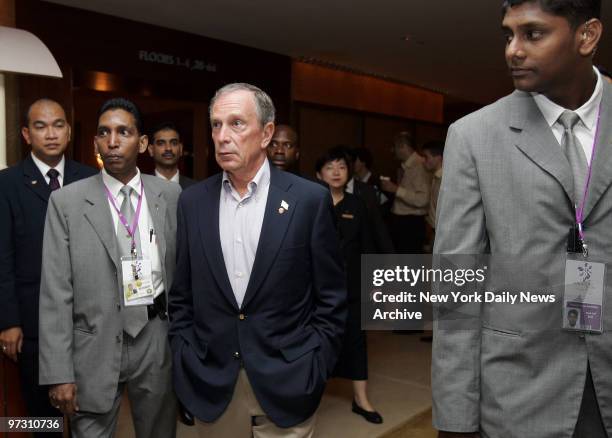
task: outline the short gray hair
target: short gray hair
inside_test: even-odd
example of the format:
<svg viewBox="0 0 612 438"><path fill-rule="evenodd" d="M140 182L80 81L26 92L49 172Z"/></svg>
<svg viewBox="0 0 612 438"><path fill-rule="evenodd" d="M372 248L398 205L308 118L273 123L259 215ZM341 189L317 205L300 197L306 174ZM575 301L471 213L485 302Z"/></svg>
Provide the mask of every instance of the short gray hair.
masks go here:
<svg viewBox="0 0 612 438"><path fill-rule="evenodd" d="M270 97L261 89L253 85L246 83L230 83L217 90L209 105L209 116L212 115L212 109L217 99L224 94L237 91L250 91L253 95L255 100L257 115L260 123L263 127L268 123L275 121L275 107Z"/></svg>

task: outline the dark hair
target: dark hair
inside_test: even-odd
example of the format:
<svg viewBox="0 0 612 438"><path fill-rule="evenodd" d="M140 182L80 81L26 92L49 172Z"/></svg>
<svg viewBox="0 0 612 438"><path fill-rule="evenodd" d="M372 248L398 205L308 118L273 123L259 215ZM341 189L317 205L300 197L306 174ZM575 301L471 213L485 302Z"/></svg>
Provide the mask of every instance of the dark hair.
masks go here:
<svg viewBox="0 0 612 438"><path fill-rule="evenodd" d="M430 152L432 156L443 156L444 146L445 145L443 141L437 140L433 140L435 141L430 141L425 143L422 148L422 152L428 151Z"/></svg>
<svg viewBox="0 0 612 438"><path fill-rule="evenodd" d="M368 169L371 169L372 167L373 162L373 158L372 154L370 150L364 147L360 147L353 149L352 152L354 159L358 159L365 164Z"/></svg>
<svg viewBox="0 0 612 438"><path fill-rule="evenodd" d="M394 142L394 147L405 146L407 146L414 149L414 147L413 136L411 132L407 131L402 131L395 135L393 142Z"/></svg>
<svg viewBox="0 0 612 438"><path fill-rule="evenodd" d="M160 123L153 128L150 132L149 139L150 142L153 143L155 135L156 134L161 131L168 130L172 130L176 132L178 136L179 142L181 141L181 134L180 132L174 123L167 121Z"/></svg>
<svg viewBox="0 0 612 438"><path fill-rule="evenodd" d="M98 112L97 117L98 121L103 114L108 111L115 110L123 110L133 115L139 135L144 132L143 125L142 116L140 111L136 104L131 101L124 98L112 98L103 103Z"/></svg>
<svg viewBox="0 0 612 438"><path fill-rule="evenodd" d="M338 160L344 160L347 165L349 173L348 177L349 181L351 177L351 167L350 165L351 161L350 156L346 147L344 146L336 146L327 150L324 155L321 156L316 160L315 167L316 172L320 172L324 166L328 163Z"/></svg>
<svg viewBox="0 0 612 438"><path fill-rule="evenodd" d="M502 16L505 16L508 9L522 4L528 2L537 3L543 11L558 16L564 17L574 29L589 20L595 18L599 19L601 16L601 0L503 0L502 7Z"/></svg>
<svg viewBox="0 0 612 438"><path fill-rule="evenodd" d="M44 98L38 98L31 103L27 108L27 109L23 115L22 127L23 126L28 127L30 122L30 113L34 105L45 102L46 103L53 103L59 105L65 113L65 111L62 105L57 101L53 99L46 97L42 97Z"/></svg>
<svg viewBox="0 0 612 438"><path fill-rule="evenodd" d="M578 311L575 309L570 309L567 314L568 316L572 314L577 317L578 315Z"/></svg>

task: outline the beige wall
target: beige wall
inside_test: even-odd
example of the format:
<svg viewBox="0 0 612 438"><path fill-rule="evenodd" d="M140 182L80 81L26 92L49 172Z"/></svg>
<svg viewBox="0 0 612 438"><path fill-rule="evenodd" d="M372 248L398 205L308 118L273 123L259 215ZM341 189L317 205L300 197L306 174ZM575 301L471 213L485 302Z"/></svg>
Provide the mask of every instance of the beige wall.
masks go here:
<svg viewBox="0 0 612 438"><path fill-rule="evenodd" d="M6 123L6 161L9 166L14 164L21 159L21 147L19 129L19 116L20 112L18 94L18 81L16 76L12 74L4 74L5 97L6 113L5 111ZM15 27L15 0L0 0L0 26Z"/></svg>

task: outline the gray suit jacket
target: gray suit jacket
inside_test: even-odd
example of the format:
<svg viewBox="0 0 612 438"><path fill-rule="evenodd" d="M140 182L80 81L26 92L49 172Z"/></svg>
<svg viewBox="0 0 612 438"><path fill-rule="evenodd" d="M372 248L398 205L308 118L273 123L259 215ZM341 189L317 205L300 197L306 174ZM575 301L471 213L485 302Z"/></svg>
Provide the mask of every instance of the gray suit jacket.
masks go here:
<svg viewBox="0 0 612 438"><path fill-rule="evenodd" d="M604 317L604 334L581 336L561 330L562 297L553 305L516 304L484 304L471 307L477 313L478 325L464 330L452 330L439 321L435 325L432 365L432 381L434 426L441 430L461 432L481 431L483 437L511 438L516 437L554 438L571 437L576 423L584 387L588 359L590 363L601 412L608 434L612 436L612 297L612 146L612 86L605 83L601 112L601 133L594 159L592 179L585 208L585 229L591 257L608 263ZM450 126L445 150L443 178L438 205L438 215L434 252L438 254L489 254L501 260L500 269L489 280L486 290L520 289L526 286L562 284L567 237L574 220L571 170L562 150L531 96L525 92L516 92Z"/></svg>
<svg viewBox="0 0 612 438"><path fill-rule="evenodd" d="M40 342L40 363L39 374L40 384L46 385L75 382L77 386L77 400L82 411L101 413L110 411L116 393L119 376L122 350L121 287L121 274L114 226L101 175L99 174L65 187L51 195L45 224L41 281L39 338ZM170 287L175 265L176 211L180 187L152 176L141 174L146 198L156 231L166 294Z"/></svg>

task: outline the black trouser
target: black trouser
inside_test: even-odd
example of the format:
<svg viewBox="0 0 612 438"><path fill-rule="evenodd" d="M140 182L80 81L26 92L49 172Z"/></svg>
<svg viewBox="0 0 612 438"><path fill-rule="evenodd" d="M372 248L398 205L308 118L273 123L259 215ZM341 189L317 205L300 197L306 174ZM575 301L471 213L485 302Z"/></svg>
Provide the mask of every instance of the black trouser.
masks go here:
<svg viewBox="0 0 612 438"><path fill-rule="evenodd" d="M587 374L584 391L578 418L574 433L572 438L607 438L607 434L604 426L596 396L589 363L587 370Z"/></svg>
<svg viewBox="0 0 612 438"><path fill-rule="evenodd" d="M18 357L18 364L21 390L29 417L61 417L63 416L59 410L51 406L48 395L48 387L38 385L38 376L39 372L38 359L38 344L37 340L29 339L24 339L22 348L22 352ZM63 436L62 433L33 433L33 436L39 438L59 438Z"/></svg>
<svg viewBox="0 0 612 438"><path fill-rule="evenodd" d="M392 214L390 218L391 220L391 231L396 253L403 254L421 254L423 251L423 247L425 239L425 216L401 215Z"/></svg>

